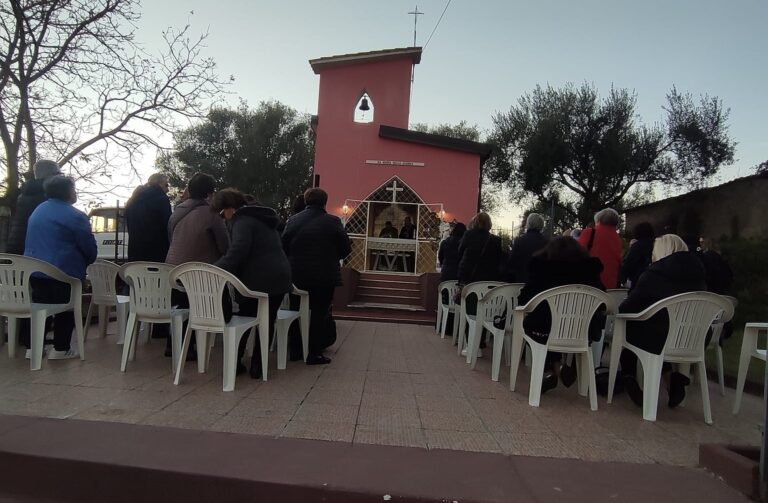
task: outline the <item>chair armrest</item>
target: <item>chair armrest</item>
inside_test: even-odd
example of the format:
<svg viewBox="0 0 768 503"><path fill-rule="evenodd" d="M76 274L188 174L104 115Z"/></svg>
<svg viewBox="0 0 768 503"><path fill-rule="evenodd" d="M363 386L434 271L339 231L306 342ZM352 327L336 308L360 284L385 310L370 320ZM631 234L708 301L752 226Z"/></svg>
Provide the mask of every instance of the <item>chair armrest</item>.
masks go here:
<svg viewBox="0 0 768 503"><path fill-rule="evenodd" d="M303 296L308 296L308 292L304 290L298 288L294 285L292 285L292 289L291 293L296 295Z"/></svg>
<svg viewBox="0 0 768 503"><path fill-rule="evenodd" d="M239 284L235 283L231 283L234 288L242 295L249 298L265 299L269 300L269 295L263 292L259 292L253 291L244 286L242 283L238 282Z"/></svg>

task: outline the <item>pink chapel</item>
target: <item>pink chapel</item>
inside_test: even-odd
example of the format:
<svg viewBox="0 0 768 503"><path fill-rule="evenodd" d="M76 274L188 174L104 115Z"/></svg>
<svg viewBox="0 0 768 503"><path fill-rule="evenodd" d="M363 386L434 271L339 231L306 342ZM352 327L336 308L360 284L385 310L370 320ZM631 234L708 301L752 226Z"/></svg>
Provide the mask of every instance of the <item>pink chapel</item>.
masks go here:
<svg viewBox="0 0 768 503"><path fill-rule="evenodd" d="M351 283L364 285L373 274L388 275L415 276L436 273L438 245L453 220L467 223L478 210L482 164L490 155L491 147L487 144L409 130L412 66L420 63L422 52L420 46L317 58L309 62L315 74L320 75L318 109L311 122L316 138L313 185L325 189L329 195L327 210L343 219L353 245L353 252L345 263L346 268L367 276ZM397 304L397 298L371 295L366 297L365 285L362 293L345 295L374 304Z"/></svg>

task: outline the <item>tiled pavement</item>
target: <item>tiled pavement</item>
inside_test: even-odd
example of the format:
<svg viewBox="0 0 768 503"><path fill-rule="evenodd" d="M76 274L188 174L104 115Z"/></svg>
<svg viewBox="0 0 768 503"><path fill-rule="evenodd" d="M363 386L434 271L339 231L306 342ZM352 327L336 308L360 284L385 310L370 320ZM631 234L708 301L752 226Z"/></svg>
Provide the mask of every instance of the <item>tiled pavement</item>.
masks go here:
<svg viewBox="0 0 768 503"><path fill-rule="evenodd" d="M429 449L450 449L591 460L697 465L699 442L759 443L760 398L746 395L740 416L731 416L732 390L723 398L714 385L710 389L715 425L704 424L697 385L691 386L685 406L671 411L662 402L657 423L642 422L640 410L621 394L610 407L601 396L598 411L590 412L587 399L579 396L574 386L567 389L561 385L543 396L539 409L527 406L528 369L522 366L516 393L508 390L509 371L502 371L501 383L490 381L489 358L483 358L472 372L457 355L448 337L443 341L427 326L338 321L338 343L328 352L334 363L325 367L309 367L301 363L290 363L286 371L275 370L275 354L271 354L268 383L240 376L234 393L222 393L220 342L214 350L209 374L198 374L195 362L188 363L182 385L173 386L169 359L162 356L164 342L155 340L138 348L136 359L124 374L119 372L121 346L115 345L113 336L98 340L94 326L87 344L87 361L45 361L42 371L30 372L24 358L9 359L0 353L0 413L172 426L186 428L369 444L408 446Z"/></svg>

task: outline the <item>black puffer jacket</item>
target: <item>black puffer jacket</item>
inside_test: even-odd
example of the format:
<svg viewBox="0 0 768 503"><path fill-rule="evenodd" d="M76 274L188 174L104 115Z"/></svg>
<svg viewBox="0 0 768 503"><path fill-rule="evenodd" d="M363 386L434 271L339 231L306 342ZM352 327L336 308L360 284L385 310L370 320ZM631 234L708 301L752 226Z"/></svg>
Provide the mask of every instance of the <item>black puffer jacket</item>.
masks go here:
<svg viewBox="0 0 768 503"><path fill-rule="evenodd" d="M139 187L134 193L126 205L126 221L129 234L128 255L128 261L141 261L164 262L169 249L168 222L172 212L170 201L166 194L159 186L152 185Z"/></svg>
<svg viewBox="0 0 768 503"><path fill-rule="evenodd" d="M458 280L459 248L461 237L451 235L447 237L440 245L438 253L438 260L441 266L441 281Z"/></svg>
<svg viewBox="0 0 768 503"><path fill-rule="evenodd" d="M501 239L485 230L474 229L466 231L459 247L459 254L458 277L459 283L464 285L478 281L498 281L500 277L500 268L502 261Z"/></svg>
<svg viewBox="0 0 768 503"><path fill-rule="evenodd" d="M351 251L349 238L339 218L328 214L323 208L316 206L309 206L288 220L282 238L283 248L289 260L294 284L299 288L332 287L341 285L340 260L346 257Z"/></svg>
<svg viewBox="0 0 768 503"><path fill-rule="evenodd" d="M641 239L634 243L629 249L622 262L620 269L619 284L623 284L628 280L632 283L630 288L634 288L640 276L648 267L651 263L654 243L654 239Z"/></svg>
<svg viewBox="0 0 768 503"><path fill-rule="evenodd" d="M682 293L706 290L704 267L694 252L683 251L674 253L651 264L639 278L637 283L619 307L620 313L638 313L660 300ZM665 309L645 321L627 323L627 339L629 343L659 355L665 344L669 325L669 317Z"/></svg>
<svg viewBox="0 0 768 503"><path fill-rule="evenodd" d="M290 266L281 245L280 236L276 229L280 220L273 209L259 206L244 206L237 211L232 219L231 241L227 253L214 264L234 274L251 290L274 295L290 292L291 287Z"/></svg>
<svg viewBox="0 0 768 503"><path fill-rule="evenodd" d="M555 287L573 284L585 285L604 290L600 277L603 267L598 258L591 257L576 261L549 260L541 256L533 256L529 264L528 279L518 298L518 305L524 305L537 294ZM524 328L528 334L549 334L551 327L551 313L548 303L544 302L524 318ZM589 335L590 340L598 340L604 325L605 316L599 310L590 322Z"/></svg>
<svg viewBox="0 0 768 503"><path fill-rule="evenodd" d="M29 218L35 209L43 202L47 200L43 187L44 180L33 179L25 183L17 200L16 209L10 228L7 245L7 252L20 255L24 253L28 222Z"/></svg>
<svg viewBox="0 0 768 503"><path fill-rule="evenodd" d="M545 247L549 239L538 230L527 230L524 234L515 239L508 257L508 260L504 276L505 281L510 282L526 283L528 279L529 265L534 254Z"/></svg>

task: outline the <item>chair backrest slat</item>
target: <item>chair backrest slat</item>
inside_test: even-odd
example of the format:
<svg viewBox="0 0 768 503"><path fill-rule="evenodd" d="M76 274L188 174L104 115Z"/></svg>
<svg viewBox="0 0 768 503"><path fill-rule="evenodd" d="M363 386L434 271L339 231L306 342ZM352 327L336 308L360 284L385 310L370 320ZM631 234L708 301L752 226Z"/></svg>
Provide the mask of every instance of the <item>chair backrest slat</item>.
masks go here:
<svg viewBox="0 0 768 503"><path fill-rule="evenodd" d="M169 275L173 266L161 263L145 262L133 262L122 266L120 273L130 286L130 310L138 316L153 318L164 318L169 317L172 306L171 295L171 286Z"/></svg>
<svg viewBox="0 0 768 503"><path fill-rule="evenodd" d="M120 270L120 266L108 261L99 259L87 268L87 274L91 285L92 297L92 301L99 305L117 304L116 280Z"/></svg>
<svg viewBox="0 0 768 503"><path fill-rule="evenodd" d="M29 313L32 303L30 293L30 278L35 273L41 273L47 276L61 281L74 280L49 263L29 257L12 254L0 253L0 313Z"/></svg>
<svg viewBox="0 0 768 503"><path fill-rule="evenodd" d="M521 283L509 283L494 287L487 291L482 297L479 309L484 309L484 321L488 322L504 316L504 330L511 327L513 312L517 304L517 300L524 285Z"/></svg>
<svg viewBox="0 0 768 503"><path fill-rule="evenodd" d="M438 292L439 300L440 304L447 307L451 309L455 307L455 300L456 294L459 290L458 281L454 280L448 280L440 283L438 287ZM443 292L447 292L447 304L443 300Z"/></svg>
<svg viewBox="0 0 768 503"><path fill-rule="evenodd" d="M197 330L222 331L226 323L223 310L222 299L223 293L228 284L237 285L244 289L240 280L230 273L212 265L198 262L191 262L176 267L172 272L170 278L172 282L180 282L183 286L189 299L189 319L190 327Z"/></svg>
<svg viewBox="0 0 768 503"><path fill-rule="evenodd" d="M707 333L713 323L728 321L733 315L733 305L729 299L709 292L693 292L675 296L664 300L669 319L669 330L664 350L665 357L686 359L699 357L703 352Z"/></svg>

